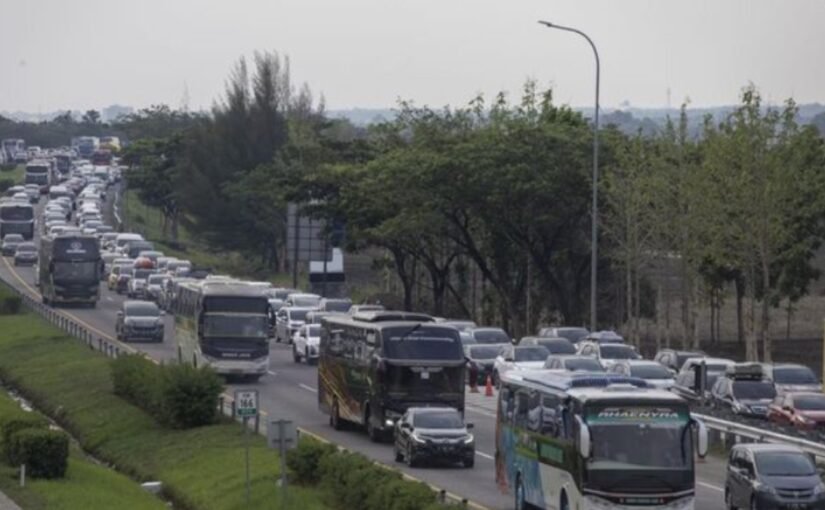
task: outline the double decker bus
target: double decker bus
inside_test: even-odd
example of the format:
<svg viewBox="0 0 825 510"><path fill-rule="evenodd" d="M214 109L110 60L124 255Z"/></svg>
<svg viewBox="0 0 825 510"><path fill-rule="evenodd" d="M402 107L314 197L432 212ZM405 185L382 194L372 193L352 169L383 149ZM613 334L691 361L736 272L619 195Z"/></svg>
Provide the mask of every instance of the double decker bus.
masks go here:
<svg viewBox="0 0 825 510"><path fill-rule="evenodd" d="M463 413L464 401L465 360L458 330L431 322L398 319L396 314L354 317L343 316L326 316L321 319L322 324L318 370L318 401L320 410L330 416L330 425L340 430L346 421L364 426L371 440L378 442L388 436L397 421L409 407L433 404L452 407Z"/></svg>
<svg viewBox="0 0 825 510"><path fill-rule="evenodd" d="M44 160L37 160L26 164L24 182L26 184L35 184L39 186L41 194L44 194L48 192L50 182L51 164Z"/></svg>
<svg viewBox="0 0 825 510"><path fill-rule="evenodd" d="M6 161L11 163L17 161L18 154L23 153L25 154L26 148L25 141L22 139L2 139L2 149L6 156Z"/></svg>
<svg viewBox="0 0 825 510"><path fill-rule="evenodd" d="M497 410L495 467L498 486L504 492L514 496L516 510L531 507L543 509L693 510L695 498L694 435L699 456L705 456L707 449L707 431L702 423L691 418L687 401L665 390L650 388L640 379L593 373L556 374L544 371L532 373L508 373L503 375Z"/></svg>
<svg viewBox="0 0 825 510"><path fill-rule="evenodd" d="M0 203L0 240L7 234L14 233L21 234L25 240L29 240L33 238L35 229L35 213L33 205L31 203L19 201L10 201Z"/></svg>
<svg viewBox="0 0 825 510"><path fill-rule="evenodd" d="M266 374L269 366L268 317L269 303L263 289L235 280L192 280L179 282L170 307L175 316L175 332L179 363L191 363L194 367L209 366L219 374L227 376L240 376L257 379Z"/></svg>
<svg viewBox="0 0 825 510"><path fill-rule="evenodd" d="M100 295L100 277L103 267L100 251L100 242L95 236L89 235L60 234L53 236L45 236L41 238L38 265L38 283L44 304L79 303L95 307Z"/></svg>

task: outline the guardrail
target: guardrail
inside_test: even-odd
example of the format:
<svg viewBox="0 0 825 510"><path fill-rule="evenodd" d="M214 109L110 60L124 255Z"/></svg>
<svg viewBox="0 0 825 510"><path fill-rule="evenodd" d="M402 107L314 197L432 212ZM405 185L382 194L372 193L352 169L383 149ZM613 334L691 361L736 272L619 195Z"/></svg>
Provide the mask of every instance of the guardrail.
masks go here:
<svg viewBox="0 0 825 510"><path fill-rule="evenodd" d="M729 436L734 443L745 442L775 443L795 446L819 458L825 459L825 444L792 436L769 431L755 427L725 420L710 416L692 413L693 417L702 421L708 429L717 433L722 442L727 443Z"/></svg>

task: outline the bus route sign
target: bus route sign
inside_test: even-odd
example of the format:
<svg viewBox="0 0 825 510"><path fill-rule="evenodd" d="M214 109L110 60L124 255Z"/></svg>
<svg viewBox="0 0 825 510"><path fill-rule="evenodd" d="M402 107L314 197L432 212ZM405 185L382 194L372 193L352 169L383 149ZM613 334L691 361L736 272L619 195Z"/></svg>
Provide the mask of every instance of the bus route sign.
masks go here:
<svg viewBox="0 0 825 510"><path fill-rule="evenodd" d="M236 416L243 418L253 418L258 415L258 390L235 390L235 410Z"/></svg>

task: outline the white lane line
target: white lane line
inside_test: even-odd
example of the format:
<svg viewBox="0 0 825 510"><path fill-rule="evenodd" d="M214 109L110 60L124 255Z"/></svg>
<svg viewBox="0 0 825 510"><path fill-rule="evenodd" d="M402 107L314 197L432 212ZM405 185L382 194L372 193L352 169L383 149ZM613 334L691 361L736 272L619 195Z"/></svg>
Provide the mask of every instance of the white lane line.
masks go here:
<svg viewBox="0 0 825 510"><path fill-rule="evenodd" d="M711 484L699 481L695 481L696 485L699 485L712 490L720 492L724 492L724 489L718 486Z"/></svg>
<svg viewBox="0 0 825 510"><path fill-rule="evenodd" d="M277 374L278 373L270 370L268 370L267 373L273 376L276 376Z"/></svg>
<svg viewBox="0 0 825 510"><path fill-rule="evenodd" d="M112 302L115 300L110 296L105 296L105 299L110 302Z"/></svg>
<svg viewBox="0 0 825 510"><path fill-rule="evenodd" d="M490 460L494 460L494 456L488 454L477 450L475 453L477 455Z"/></svg>
<svg viewBox="0 0 825 510"><path fill-rule="evenodd" d="M297 385L303 389L304 389L313 393L317 393L318 390L317 389L305 384L301 383L300 383Z"/></svg>

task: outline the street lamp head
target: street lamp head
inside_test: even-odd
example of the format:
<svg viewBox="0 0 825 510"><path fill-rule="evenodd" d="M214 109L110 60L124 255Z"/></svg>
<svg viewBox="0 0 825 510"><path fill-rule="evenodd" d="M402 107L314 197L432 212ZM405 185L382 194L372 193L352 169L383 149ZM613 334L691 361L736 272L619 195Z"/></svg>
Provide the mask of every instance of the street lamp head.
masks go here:
<svg viewBox="0 0 825 510"><path fill-rule="evenodd" d="M552 28L554 27L553 23L549 22L550 21L539 20L538 23L546 26L550 28Z"/></svg>

